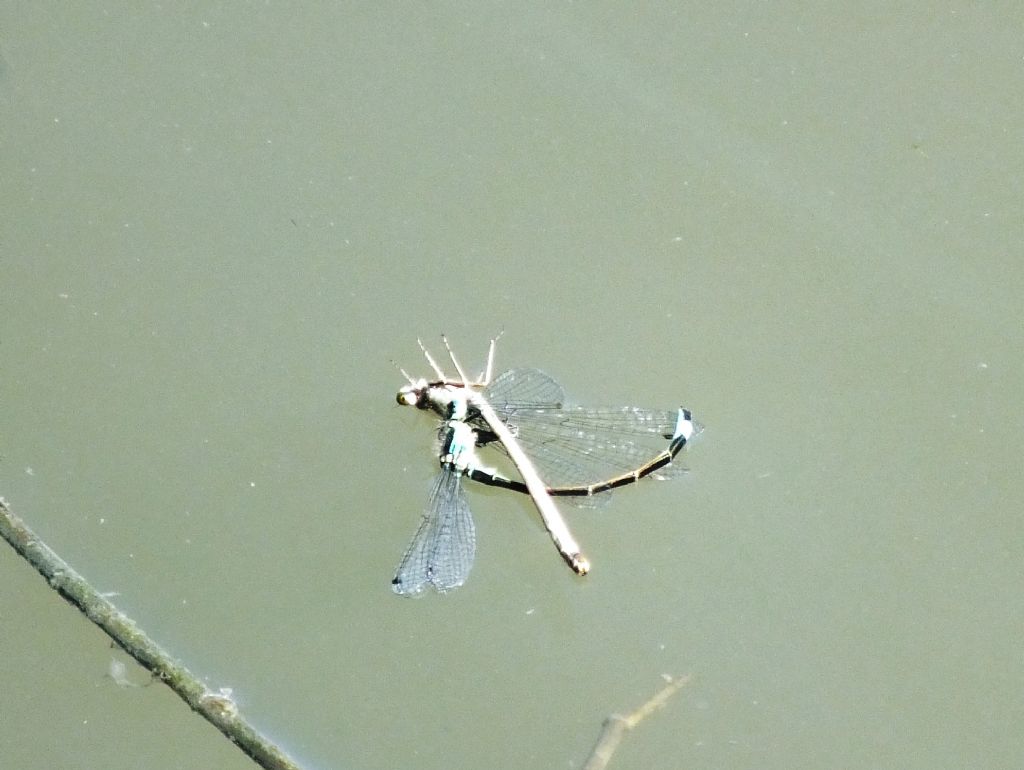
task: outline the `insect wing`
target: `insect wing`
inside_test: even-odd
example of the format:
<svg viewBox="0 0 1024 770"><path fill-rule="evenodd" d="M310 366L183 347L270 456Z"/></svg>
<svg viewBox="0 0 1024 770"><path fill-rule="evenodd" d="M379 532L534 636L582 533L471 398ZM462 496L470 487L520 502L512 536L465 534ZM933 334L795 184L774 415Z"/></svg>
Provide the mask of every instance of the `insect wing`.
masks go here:
<svg viewBox="0 0 1024 770"><path fill-rule="evenodd" d="M436 478L420 525L399 565L392 583L393 590L400 595L415 596L429 585L441 593L461 586L467 578L475 557L475 529L470 509L461 484L463 474L446 464Z"/></svg>
<svg viewBox="0 0 1024 770"><path fill-rule="evenodd" d="M543 372L535 369L512 369L500 375L485 392L485 397L534 462L546 484L553 488L588 486L643 467L670 447L679 425L679 410L649 410L633 407L602 407L566 406L564 392L560 385ZM681 467L668 464L657 469L652 476L666 478L684 472ZM693 421L693 436L702 431L702 426Z"/></svg>

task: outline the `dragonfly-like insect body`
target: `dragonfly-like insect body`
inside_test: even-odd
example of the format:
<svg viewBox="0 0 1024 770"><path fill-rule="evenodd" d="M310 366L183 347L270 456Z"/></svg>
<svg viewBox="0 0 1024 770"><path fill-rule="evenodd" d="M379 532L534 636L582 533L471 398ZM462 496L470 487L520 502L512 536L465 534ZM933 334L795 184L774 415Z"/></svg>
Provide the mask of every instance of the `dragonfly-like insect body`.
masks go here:
<svg viewBox="0 0 1024 770"><path fill-rule="evenodd" d="M459 377L447 377L420 341L421 348L438 379L413 379L402 369L409 383L397 392L398 403L436 412L442 419L440 469L419 529L399 566L392 586L398 594L417 594L429 585L442 592L462 584L475 556L475 531L461 484L461 477L530 495L559 553L576 574L587 574L590 566L551 497L564 497L572 501L606 500L613 489L647 477L668 478L686 470L671 464L678 453L702 428L687 409L655 411L630 407L596 408L568 405L561 387L545 373L535 369L512 369L492 379L495 339L490 342L486 370L475 380L468 379L445 340L448 353ZM479 461L476 448L494 445L511 460L521 478L510 478Z"/></svg>

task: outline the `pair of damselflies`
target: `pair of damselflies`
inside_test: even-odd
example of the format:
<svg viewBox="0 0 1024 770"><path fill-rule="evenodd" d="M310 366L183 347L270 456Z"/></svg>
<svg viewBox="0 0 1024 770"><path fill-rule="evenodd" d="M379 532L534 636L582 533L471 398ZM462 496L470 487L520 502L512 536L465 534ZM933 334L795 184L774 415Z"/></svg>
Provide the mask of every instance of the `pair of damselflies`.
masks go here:
<svg viewBox="0 0 1024 770"><path fill-rule="evenodd" d="M576 574L585 575L591 567L552 498L601 505L615 488L649 477L666 479L686 471L673 461L686 444L703 429L686 408L661 411L629 407L586 407L566 404L563 388L538 369L512 369L492 378L496 338L490 342L486 368L475 380L467 378L446 339L442 338L458 378L448 378L420 340L419 345L437 379L414 379L401 369L408 382L397 394L398 403L433 411L443 419L438 432L440 471L435 480L419 527L402 559L392 582L395 593L415 596L428 586L443 592L463 585L475 559L475 527L462 484L463 477L530 495L558 552ZM483 463L476 452L481 447L495 447L510 460L521 478L512 478Z"/></svg>

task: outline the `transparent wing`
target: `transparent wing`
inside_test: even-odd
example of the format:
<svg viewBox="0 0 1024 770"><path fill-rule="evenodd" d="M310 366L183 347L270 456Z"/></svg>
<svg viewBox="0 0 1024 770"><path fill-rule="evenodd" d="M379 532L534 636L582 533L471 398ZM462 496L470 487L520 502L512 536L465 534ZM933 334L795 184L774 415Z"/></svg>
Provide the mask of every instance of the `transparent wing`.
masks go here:
<svg viewBox="0 0 1024 770"><path fill-rule="evenodd" d="M645 466L669 447L675 432L679 415L679 410L649 410L633 407L603 407L566 406L563 389L545 373L535 369L514 369L501 374L483 393L500 417L512 430L520 444L534 462L546 484L553 488L589 486ZM654 478L668 478L686 471L680 466L669 463L653 472ZM473 426L484 432L488 429L479 419ZM694 422L694 434L703 428Z"/></svg>
<svg viewBox="0 0 1024 770"><path fill-rule="evenodd" d="M522 368L509 370L501 374L484 390L484 394L490 404L497 410L511 410L519 407L560 409L566 400L563 388L547 374L538 369Z"/></svg>
<svg viewBox="0 0 1024 770"><path fill-rule="evenodd" d="M408 596L417 595L428 585L441 592L461 586L467 578L475 557L475 529L470 509L461 484L462 474L449 465L442 468L435 481L420 525L399 565L392 583L395 593Z"/></svg>

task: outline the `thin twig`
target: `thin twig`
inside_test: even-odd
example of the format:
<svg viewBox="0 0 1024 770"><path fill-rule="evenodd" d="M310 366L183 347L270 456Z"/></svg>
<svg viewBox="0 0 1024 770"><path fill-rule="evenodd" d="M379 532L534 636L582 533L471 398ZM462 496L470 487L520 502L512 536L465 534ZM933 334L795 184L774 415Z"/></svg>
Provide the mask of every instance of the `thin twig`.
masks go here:
<svg viewBox="0 0 1024 770"><path fill-rule="evenodd" d="M0 497L0 535L43 576L56 591L77 607L131 656L165 683L195 711L204 717L257 763L268 770L302 770L296 763L241 716L229 690L210 691L195 675L156 644L137 625L97 591L44 543L12 512L4 499Z"/></svg>
<svg viewBox="0 0 1024 770"><path fill-rule="evenodd" d="M676 679L669 679L667 685L636 710L625 716L614 714L605 719L599 739L582 770L604 770L607 766L626 732L633 729L653 712L664 705L670 697L690 681L690 674Z"/></svg>

